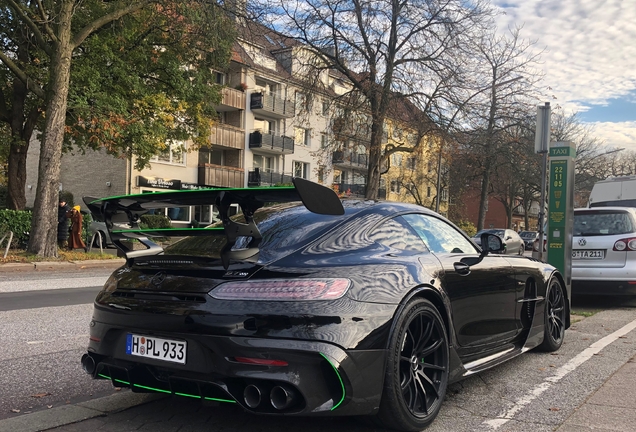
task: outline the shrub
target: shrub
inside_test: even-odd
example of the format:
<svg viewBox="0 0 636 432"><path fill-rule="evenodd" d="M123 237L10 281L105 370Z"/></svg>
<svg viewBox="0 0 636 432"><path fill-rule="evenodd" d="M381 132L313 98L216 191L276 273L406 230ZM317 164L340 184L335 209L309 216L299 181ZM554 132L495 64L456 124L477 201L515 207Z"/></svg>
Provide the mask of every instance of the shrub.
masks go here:
<svg viewBox="0 0 636 432"><path fill-rule="evenodd" d="M4 209L0 211L0 238L9 231L13 231L14 235L11 247L16 248L24 244L28 241L28 236L31 226L32 215L31 211L13 210Z"/></svg>
<svg viewBox="0 0 636 432"><path fill-rule="evenodd" d="M171 224L169 219L163 215L146 215L141 216L139 225L141 229L171 228Z"/></svg>
<svg viewBox="0 0 636 432"><path fill-rule="evenodd" d="M462 220L460 221L455 223L458 227L464 231L469 237L473 237L476 233L477 231L476 227L473 223L469 221Z"/></svg>

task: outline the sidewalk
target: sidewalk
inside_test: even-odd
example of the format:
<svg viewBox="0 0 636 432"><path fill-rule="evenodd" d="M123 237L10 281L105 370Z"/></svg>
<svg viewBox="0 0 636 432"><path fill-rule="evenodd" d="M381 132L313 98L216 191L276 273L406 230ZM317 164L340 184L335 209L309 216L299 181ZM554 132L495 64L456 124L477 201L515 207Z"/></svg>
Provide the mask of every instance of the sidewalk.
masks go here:
<svg viewBox="0 0 636 432"><path fill-rule="evenodd" d="M580 406L570 416L556 431L560 432L612 431L636 431L636 385L636 356L634 356L616 372Z"/></svg>
<svg viewBox="0 0 636 432"><path fill-rule="evenodd" d="M42 271L63 271L89 269L100 268L111 269L115 269L121 266L125 263L125 259L121 258L116 259L67 261L46 261L27 263L4 263L0 264L0 273L7 272L19 272Z"/></svg>

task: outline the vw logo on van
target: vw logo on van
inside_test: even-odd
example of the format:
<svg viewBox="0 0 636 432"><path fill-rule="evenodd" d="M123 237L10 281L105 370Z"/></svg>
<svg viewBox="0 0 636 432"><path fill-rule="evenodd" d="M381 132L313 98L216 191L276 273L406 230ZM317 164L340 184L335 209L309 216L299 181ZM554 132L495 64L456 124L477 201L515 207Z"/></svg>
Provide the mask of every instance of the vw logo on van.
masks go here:
<svg viewBox="0 0 636 432"><path fill-rule="evenodd" d="M578 240L578 244L581 246L585 246L587 242L586 243L586 239L582 238Z"/></svg>

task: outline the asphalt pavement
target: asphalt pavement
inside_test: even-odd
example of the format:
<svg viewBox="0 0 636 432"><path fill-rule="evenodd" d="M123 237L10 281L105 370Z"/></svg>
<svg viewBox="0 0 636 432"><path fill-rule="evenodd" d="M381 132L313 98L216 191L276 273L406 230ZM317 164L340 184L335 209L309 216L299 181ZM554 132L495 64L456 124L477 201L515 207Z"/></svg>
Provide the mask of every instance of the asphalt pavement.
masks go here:
<svg viewBox="0 0 636 432"><path fill-rule="evenodd" d="M536 424L535 430L547 430L563 432L610 431L636 431L636 358L633 343L636 332L636 321L631 311L625 311L620 325L608 325L607 336L596 338L589 346L585 345L561 364L557 364L559 356L550 359L553 374L522 396L507 397L513 401L496 418L484 420L480 428L471 430L502 431L528 430L529 422L521 423L524 408L533 407L532 403L540 403L561 381L576 381L593 374L603 356L619 363L583 400L577 399L577 406L562 408L550 406L546 409L559 419L551 424ZM254 420L255 416L245 416L237 406L210 407L180 398L154 394L134 394L126 389L107 396L58 406L0 420L0 432L61 431L91 431L114 430L121 431L144 430L162 431L233 430L252 430L256 424L261 431L274 431L292 428L307 428L306 418L268 418L260 422ZM61 288L65 290L79 289L76 293L68 292L72 296L77 295L77 302L86 301L81 287L91 287L91 268L116 268L122 264L122 259L110 262L44 263L21 265L0 264L0 299L4 300L37 291L46 294L47 290L35 289L32 283L25 283L23 288L19 283L11 282L11 287L3 290L2 274L6 272L46 272L47 278L55 277L52 272L74 272L72 280L84 278L76 288ZM336 423L322 419L311 419L312 430L370 431L370 427L351 419L341 419ZM464 409L457 400L458 387L453 387L448 394L440 416L460 417L467 413L455 412L456 408ZM581 323L577 323L573 331L580 332L579 342L587 341L587 329L583 324L589 321L589 327L603 325L603 311ZM578 375L570 373L585 362L589 367ZM440 429L435 421L430 431L459 429ZM628 355L618 355L619 350L627 350ZM516 383L511 382L509 392L513 391ZM497 372L501 377L505 365ZM487 383L489 376L479 378ZM487 395L483 403L494 397ZM628 345L617 346L622 341ZM445 406L451 407L444 413Z"/></svg>

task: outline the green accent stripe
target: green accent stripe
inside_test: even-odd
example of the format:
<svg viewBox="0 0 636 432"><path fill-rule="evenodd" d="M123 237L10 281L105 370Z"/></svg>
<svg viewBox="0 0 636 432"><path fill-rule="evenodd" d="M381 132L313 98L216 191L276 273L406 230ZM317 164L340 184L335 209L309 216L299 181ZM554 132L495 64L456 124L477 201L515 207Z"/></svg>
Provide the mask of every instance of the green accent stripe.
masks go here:
<svg viewBox="0 0 636 432"><path fill-rule="evenodd" d="M234 400L229 400L217 398L205 397L203 398L206 400L221 402L232 403L238 403Z"/></svg>
<svg viewBox="0 0 636 432"><path fill-rule="evenodd" d="M335 410L344 400L346 395L345 387L342 379L341 376L336 367L326 355L320 352L319 354L329 363L334 370L340 382L342 390L342 397L340 401L331 408L331 411Z"/></svg>
<svg viewBox="0 0 636 432"><path fill-rule="evenodd" d="M230 403L238 403L234 400L230 400L218 398L204 397L183 393L175 392L174 395L199 399L203 399L212 401ZM142 385L138 384L133 384L134 388L135 387L162 393L171 394L173 393L169 390L160 389ZM131 383L121 380L112 378L106 375L102 374L98 374L99 377L128 385Z"/></svg>
<svg viewBox="0 0 636 432"><path fill-rule="evenodd" d="M223 227L215 227L213 228L167 228L145 229L118 230L110 231L113 233L133 233L156 232L161 232L182 231L196 231L213 232L217 232L217 231L221 232L225 231Z"/></svg>

